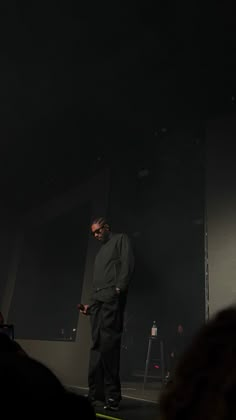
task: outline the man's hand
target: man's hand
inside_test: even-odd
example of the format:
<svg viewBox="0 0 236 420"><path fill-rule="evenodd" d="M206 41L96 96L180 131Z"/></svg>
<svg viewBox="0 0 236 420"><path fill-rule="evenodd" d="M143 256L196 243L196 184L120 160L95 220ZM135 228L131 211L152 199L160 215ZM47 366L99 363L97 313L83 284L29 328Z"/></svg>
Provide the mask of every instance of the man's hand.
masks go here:
<svg viewBox="0 0 236 420"><path fill-rule="evenodd" d="M120 288L116 288L116 292L119 296L120 294Z"/></svg>
<svg viewBox="0 0 236 420"><path fill-rule="evenodd" d="M170 356L172 357L170 358L174 358L175 356L174 352L172 352Z"/></svg>
<svg viewBox="0 0 236 420"><path fill-rule="evenodd" d="M85 315L88 315L89 305L78 304L77 307L80 312Z"/></svg>

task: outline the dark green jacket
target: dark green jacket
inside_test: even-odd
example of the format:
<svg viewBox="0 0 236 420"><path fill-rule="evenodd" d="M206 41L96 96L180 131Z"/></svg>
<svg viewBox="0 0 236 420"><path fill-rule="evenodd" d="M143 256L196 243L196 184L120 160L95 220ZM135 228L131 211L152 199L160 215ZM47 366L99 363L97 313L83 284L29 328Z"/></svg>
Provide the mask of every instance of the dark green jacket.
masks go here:
<svg viewBox="0 0 236 420"><path fill-rule="evenodd" d="M96 300L106 301L115 296L116 290L114 289L119 288L122 293L126 293L128 290L130 280L134 267L134 258L129 239L126 234L120 234L112 233L110 239L105 243L101 247L95 259L94 269L92 299L98 299Z"/></svg>

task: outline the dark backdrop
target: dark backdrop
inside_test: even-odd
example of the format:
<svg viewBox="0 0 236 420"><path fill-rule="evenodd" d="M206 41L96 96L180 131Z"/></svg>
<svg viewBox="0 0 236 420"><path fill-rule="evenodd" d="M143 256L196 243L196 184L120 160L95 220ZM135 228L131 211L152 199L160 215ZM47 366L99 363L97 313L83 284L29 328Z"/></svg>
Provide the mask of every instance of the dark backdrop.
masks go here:
<svg viewBox="0 0 236 420"><path fill-rule="evenodd" d="M205 318L204 234L205 182L205 150L204 137L189 129L179 131L158 133L157 137L141 146L136 145L130 154L123 157L122 164L113 168L113 173L110 203L110 216L115 231L125 230L130 236L135 250L136 262L135 272L129 293L126 318L127 322L124 338L123 365L123 373L139 371L144 370L148 339L153 321L157 321L158 333L164 340L166 361L168 361L172 343L179 323L183 324L186 344Z"/></svg>

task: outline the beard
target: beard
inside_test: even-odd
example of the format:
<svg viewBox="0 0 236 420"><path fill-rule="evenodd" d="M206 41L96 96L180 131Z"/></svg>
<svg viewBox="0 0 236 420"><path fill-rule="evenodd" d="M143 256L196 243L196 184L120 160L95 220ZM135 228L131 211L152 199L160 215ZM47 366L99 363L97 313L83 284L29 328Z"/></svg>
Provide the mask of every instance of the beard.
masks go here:
<svg viewBox="0 0 236 420"><path fill-rule="evenodd" d="M106 243L110 238L110 231L104 231L103 235L101 237L100 242L102 243Z"/></svg>

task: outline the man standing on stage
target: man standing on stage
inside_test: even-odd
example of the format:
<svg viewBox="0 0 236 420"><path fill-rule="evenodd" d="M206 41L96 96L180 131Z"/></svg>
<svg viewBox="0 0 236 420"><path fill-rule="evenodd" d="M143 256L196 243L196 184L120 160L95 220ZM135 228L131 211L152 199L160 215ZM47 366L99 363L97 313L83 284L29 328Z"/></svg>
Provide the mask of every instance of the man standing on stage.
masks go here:
<svg viewBox="0 0 236 420"><path fill-rule="evenodd" d="M85 305L81 311L84 315L90 315L92 340L93 344L90 353L89 374L88 378L89 386L89 399L95 406L98 400L105 400L105 404L104 408L112 410L118 410L121 397L121 390L119 374L120 366L120 355L121 339L123 327L123 317L128 289L130 280L134 267L134 258L128 237L124 234L120 234L112 233L110 227L105 218L101 217L94 220L91 225L91 234L101 243L101 247L96 257L94 267L92 300L91 305Z"/></svg>

